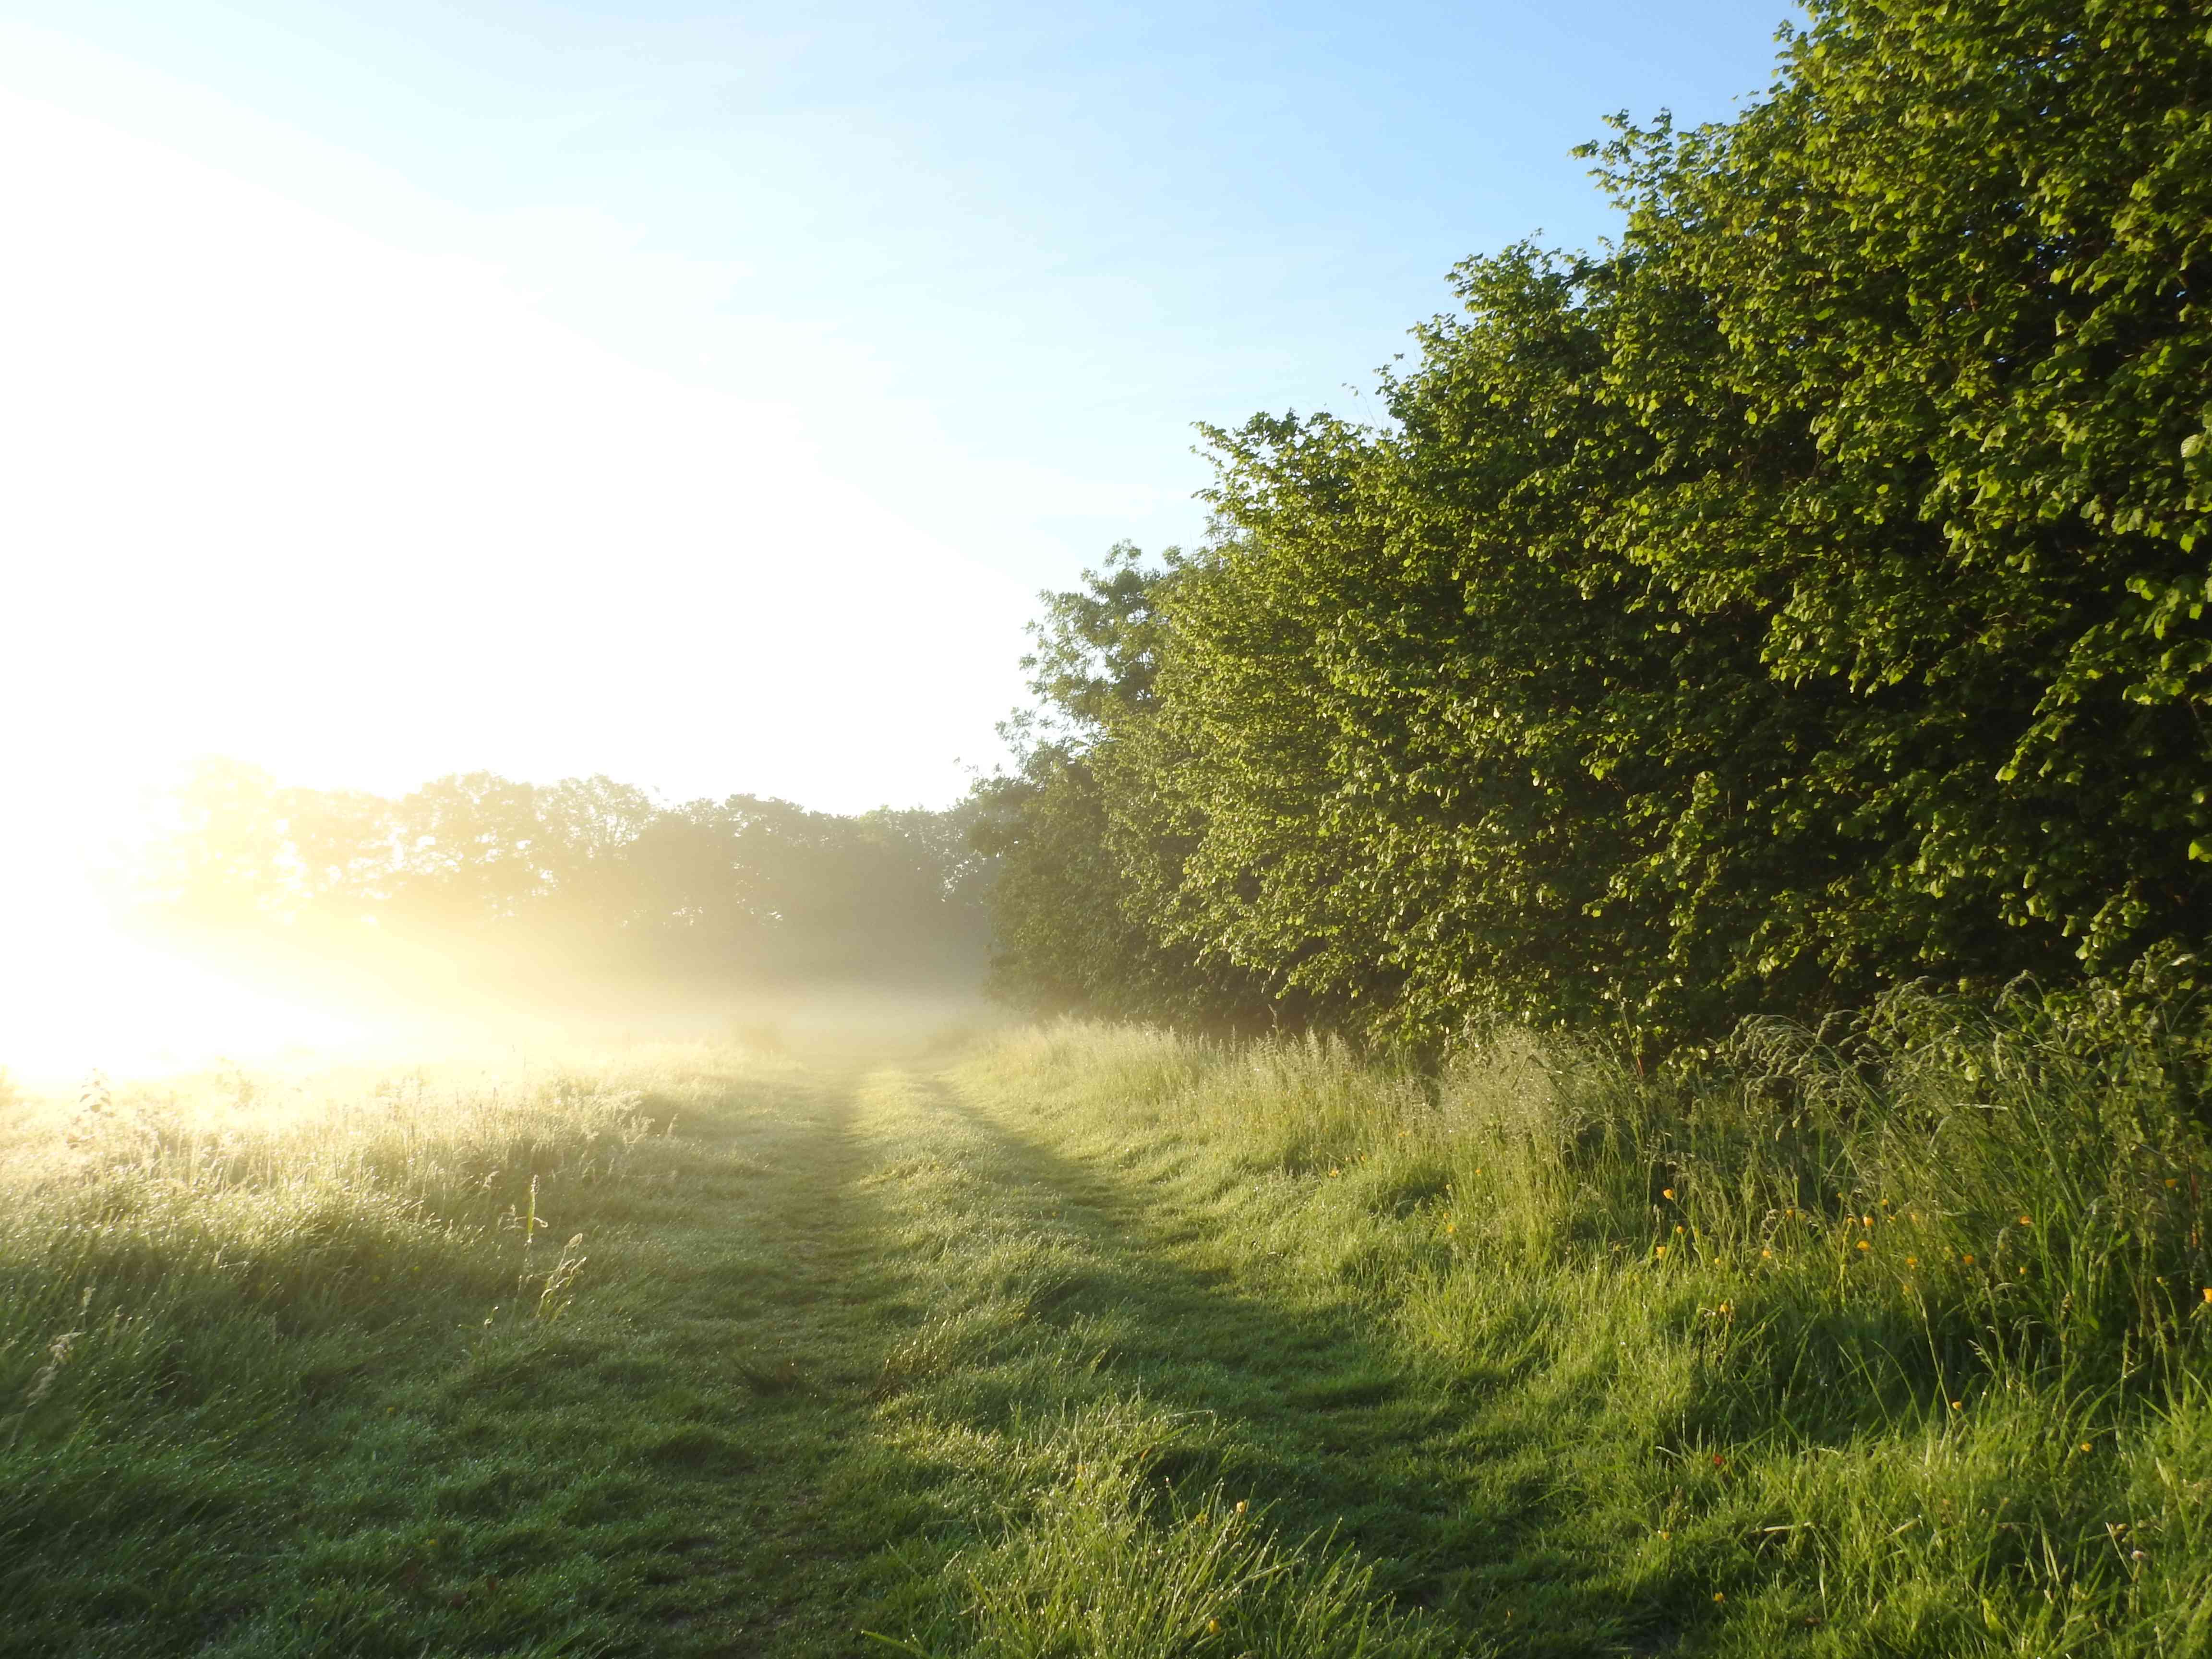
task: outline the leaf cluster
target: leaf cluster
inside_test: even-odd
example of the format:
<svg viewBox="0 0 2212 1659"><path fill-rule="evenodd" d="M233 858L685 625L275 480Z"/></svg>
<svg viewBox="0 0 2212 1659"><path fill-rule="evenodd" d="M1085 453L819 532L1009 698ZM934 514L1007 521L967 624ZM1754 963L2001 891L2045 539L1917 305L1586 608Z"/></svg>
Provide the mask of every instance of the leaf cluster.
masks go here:
<svg viewBox="0 0 2212 1659"><path fill-rule="evenodd" d="M2212 931L2212 636L2207 516L2212 509L2212 33L2199 6L2141 0L1820 0L1764 98L1732 122L1686 131L1622 118L1589 155L1626 228L1596 254L1515 246L1456 270L1457 312L1416 329L1413 361L1382 379L1385 422L1270 416L1206 434L1218 468L1209 544L1148 574L1128 551L1048 613L1036 690L1061 726L1000 807L1030 827L1085 800L1086 864L1002 887L1000 928L1012 979L1051 973L1054 906L1084 914L1085 975L1162 1012L1221 1012L1148 975L1164 951L1236 996L1370 1033L1434 1040L1480 1013L1614 1030L1640 1052L1705 1045L1749 1013L1818 1018L1922 976L1989 990L2027 972L2054 986L2201 944Z"/></svg>

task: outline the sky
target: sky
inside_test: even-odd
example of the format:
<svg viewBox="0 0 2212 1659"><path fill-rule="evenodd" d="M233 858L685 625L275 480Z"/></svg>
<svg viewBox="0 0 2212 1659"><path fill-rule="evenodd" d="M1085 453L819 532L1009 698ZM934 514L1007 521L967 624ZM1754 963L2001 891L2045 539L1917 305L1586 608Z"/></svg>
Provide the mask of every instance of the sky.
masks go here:
<svg viewBox="0 0 2212 1659"><path fill-rule="evenodd" d="M1587 246L1611 225L1572 149L1615 109L1720 118L1771 76L1777 0L1583 5L585 4L0 3L0 203L14 252L0 275L1 433L10 463L0 524L14 638L0 675L30 775L151 777L199 752L235 755L293 781L392 790L465 768L544 779L600 770L682 797L749 790L833 810L946 801L995 750L1036 590L1068 585L1116 540L1190 541L1203 529L1193 423L1288 408L1348 410L1413 323L1448 306L1450 265L1526 235Z"/></svg>
<svg viewBox="0 0 2212 1659"><path fill-rule="evenodd" d="M1019 698L1024 622L1120 539L1154 548L1203 533L1194 424L1290 409L1350 411L1414 323L1450 305L1449 267L1522 238L1589 246L1613 224L1572 149L1616 110L1722 119L1771 80L1781 0L1595 0L1584 4L914 3L425 3L423 0L0 0L0 918L21 939L38 904L66 916L58 871L201 754L235 757L292 783L402 793L433 775L480 768L540 781L600 771L678 799L753 792L832 811L947 803L1000 757L993 728Z"/></svg>

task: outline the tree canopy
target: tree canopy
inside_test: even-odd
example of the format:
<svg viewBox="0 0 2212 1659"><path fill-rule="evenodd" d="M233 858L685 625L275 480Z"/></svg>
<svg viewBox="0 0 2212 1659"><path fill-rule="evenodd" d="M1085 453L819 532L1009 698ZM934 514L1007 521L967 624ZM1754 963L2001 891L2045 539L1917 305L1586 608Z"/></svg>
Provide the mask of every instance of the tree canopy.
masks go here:
<svg viewBox="0 0 2212 1659"><path fill-rule="evenodd" d="M1816 1016L1923 975L1984 988L2027 972L2057 981L2196 949L2212 931L2212 571L2204 539L2212 494L2212 35L2202 7L2148 0L1816 0L1765 97L1731 122L1686 131L1622 118L1590 155L1626 224L1618 243L1589 253L1518 246L1455 270L1459 312L1417 328L1411 361L1382 378L1383 421L1271 416L1206 434L1218 469L1207 544L1149 566L1127 549L1047 611L1032 665L1039 702L1021 769L985 790L982 834L1000 860L1000 979L1032 1000L1236 1022L1281 1016L1430 1038L1482 1013L1615 1028L1644 1049L1702 1043L1753 1012Z"/></svg>

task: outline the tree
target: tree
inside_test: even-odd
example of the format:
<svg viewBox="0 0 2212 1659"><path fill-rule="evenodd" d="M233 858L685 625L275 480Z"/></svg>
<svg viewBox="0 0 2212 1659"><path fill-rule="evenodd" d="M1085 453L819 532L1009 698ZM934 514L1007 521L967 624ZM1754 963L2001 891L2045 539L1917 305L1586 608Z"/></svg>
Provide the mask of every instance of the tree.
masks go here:
<svg viewBox="0 0 2212 1659"><path fill-rule="evenodd" d="M1334 1025L1432 1039L1479 1012L1618 1028L1639 1048L1695 1046L1752 1012L1815 1016L1929 973L1987 989L2022 971L2060 980L2190 949L2212 933L2212 629L2203 536L2212 494L2212 343L2203 304L2212 228L2212 40L2191 8L2147 0L1820 0L1767 98L1732 123L1687 131L1627 123L1593 156L1628 220L1620 244L1589 256L1515 247L1455 273L1463 314L1417 330L1418 361L1383 380L1387 424L1267 416L1209 436L1219 469L1213 539L1154 579L1115 566L1048 610L1036 690L1054 727L1006 792L1035 852L1007 853L1017 973L1092 995L1179 951L1192 1015L1220 1013L1209 982ZM1136 931L1118 966L1066 956L1110 913Z"/></svg>

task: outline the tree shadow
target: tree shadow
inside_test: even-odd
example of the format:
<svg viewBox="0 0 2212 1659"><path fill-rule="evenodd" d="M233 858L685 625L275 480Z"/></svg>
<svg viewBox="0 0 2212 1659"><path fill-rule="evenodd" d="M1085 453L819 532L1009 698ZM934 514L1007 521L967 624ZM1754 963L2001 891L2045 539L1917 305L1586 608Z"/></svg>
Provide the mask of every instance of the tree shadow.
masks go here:
<svg viewBox="0 0 2212 1659"><path fill-rule="evenodd" d="M847 1195L874 1208L846 1219L876 1236L878 1269L917 1292L933 1284L946 1320L966 1306L1018 1304L1020 1322L941 1367L872 1394L878 1404L904 1389L922 1396L906 1407L986 1434L1116 1395L1210 1421L1213 1432L1162 1449L1151 1462L1152 1476L1190 1494L1222 1484L1227 1497L1252 1498L1285 1535L1332 1534L1375 1564L1376 1587L1456 1635L1531 1652L1656 1652L1669 1647L1710 1590L1647 1573L1626 1597L1615 1566L1566 1544L1578 1502L1553 1467L1560 1439L1601 1431L1595 1401L1582 1430L1551 1419L1538 1429L1497 1409L1503 1378L1469 1379L1407 1358L1371 1326L1372 1310L1348 1303L1286 1308L1255 1284L1172 1260L1165 1237L1189 1221L966 1103L943 1079L907 1075L916 1108L955 1127L934 1151L984 1182L969 1220L979 1229L1016 1226L1036 1237L1035 1283L974 1284L946 1303L945 1249L917 1263L894 1183ZM920 1479L923 1493L958 1483L925 1459L889 1457L891 1436L881 1417L866 1452L879 1479ZM922 1504L950 1547L987 1535L974 1515L951 1501Z"/></svg>

